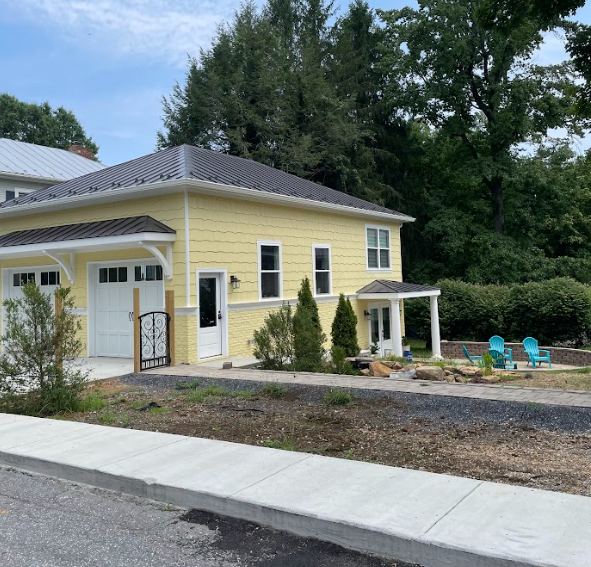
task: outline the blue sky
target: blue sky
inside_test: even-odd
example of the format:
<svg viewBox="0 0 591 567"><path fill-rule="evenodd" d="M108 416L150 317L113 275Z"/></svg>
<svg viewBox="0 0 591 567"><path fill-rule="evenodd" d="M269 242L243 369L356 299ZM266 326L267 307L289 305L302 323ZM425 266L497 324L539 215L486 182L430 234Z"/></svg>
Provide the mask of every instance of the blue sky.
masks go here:
<svg viewBox="0 0 591 567"><path fill-rule="evenodd" d="M75 113L87 131L100 146L99 158L108 166L152 152L155 148L156 132L161 126L161 97L170 93L175 81L183 81L186 69L187 54L196 55L201 47L208 48L217 24L231 18L240 0L17 0L0 0L0 92L7 92L25 101L36 102L48 101L52 106L64 106ZM560 39L550 35L537 58L540 64L557 62L565 58ZM392 8L415 3L411 0L369 0L372 6L378 8ZM591 3L579 11L578 19L591 24ZM589 145L585 139L582 148Z"/></svg>

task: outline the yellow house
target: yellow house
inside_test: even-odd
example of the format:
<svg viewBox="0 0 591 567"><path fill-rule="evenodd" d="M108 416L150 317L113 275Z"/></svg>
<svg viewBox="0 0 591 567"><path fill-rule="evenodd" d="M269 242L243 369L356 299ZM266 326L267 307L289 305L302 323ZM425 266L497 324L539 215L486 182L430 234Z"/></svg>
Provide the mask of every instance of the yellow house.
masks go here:
<svg viewBox="0 0 591 567"><path fill-rule="evenodd" d="M253 331L261 327L266 315L286 301L295 304L302 277L310 277L325 331L328 335L340 292L349 297L357 314L359 343L365 349L375 342L382 353L402 355L402 327L400 301L408 297L431 296L434 354L439 354L437 303L438 289L402 283L400 228L413 218L255 162L186 145L171 148L40 190L0 205L0 258L2 299L18 297L23 283L32 279L45 291L52 292L58 285L71 286L83 325L87 356L133 357L133 288L140 288L142 313L164 310L164 290L174 290L177 363L192 363L215 357L251 355Z"/></svg>

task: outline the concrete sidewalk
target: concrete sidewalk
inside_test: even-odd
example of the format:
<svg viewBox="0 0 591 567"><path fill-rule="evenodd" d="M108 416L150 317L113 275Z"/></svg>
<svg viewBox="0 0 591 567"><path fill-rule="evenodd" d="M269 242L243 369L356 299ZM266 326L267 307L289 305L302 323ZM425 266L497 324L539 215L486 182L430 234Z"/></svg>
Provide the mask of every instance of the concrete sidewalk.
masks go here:
<svg viewBox="0 0 591 567"><path fill-rule="evenodd" d="M240 368L225 370L215 369L197 365L181 365L144 371L141 375L150 374L177 377L218 378L289 384L324 386L352 389L366 389L432 395L470 398L512 402L516 402L591 408L591 392L571 390L559 390L503 385L448 383L444 382L364 377L319 373L268 371Z"/></svg>
<svg viewBox="0 0 591 567"><path fill-rule="evenodd" d="M301 535L329 541L349 548L430 567L589 567L591 555L591 498L543 491L411 470L204 439L62 421L0 414L0 466L10 466L189 508L195 508L249 520Z"/></svg>

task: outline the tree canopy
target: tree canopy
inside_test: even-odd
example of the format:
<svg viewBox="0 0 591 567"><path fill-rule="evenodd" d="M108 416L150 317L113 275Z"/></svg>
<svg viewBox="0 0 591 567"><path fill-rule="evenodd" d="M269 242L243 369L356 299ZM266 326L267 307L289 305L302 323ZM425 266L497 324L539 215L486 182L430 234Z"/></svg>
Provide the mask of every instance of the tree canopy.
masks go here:
<svg viewBox="0 0 591 567"><path fill-rule="evenodd" d="M254 3L245 3L232 21L220 27L211 48L190 59L186 78L163 102L165 127L158 135L159 147L188 143L249 158L417 217L417 222L404 228L403 239L404 279L425 283L452 276L476 283L519 282L565 275L591 283L591 159L573 150L571 134L582 133L588 124L580 111L583 64L575 58L558 65L540 66L535 56L546 32L575 26L563 20L582 3L576 0L420 0L417 8L375 12L364 0L356 0L342 13L326 0L268 0L259 10Z"/></svg>
<svg viewBox="0 0 591 567"><path fill-rule="evenodd" d="M79 144L90 150L96 155L98 147L86 133L74 114L62 107L54 109L46 102L39 104L22 102L13 96L3 92L0 96L0 137L62 149L67 149L74 144Z"/></svg>

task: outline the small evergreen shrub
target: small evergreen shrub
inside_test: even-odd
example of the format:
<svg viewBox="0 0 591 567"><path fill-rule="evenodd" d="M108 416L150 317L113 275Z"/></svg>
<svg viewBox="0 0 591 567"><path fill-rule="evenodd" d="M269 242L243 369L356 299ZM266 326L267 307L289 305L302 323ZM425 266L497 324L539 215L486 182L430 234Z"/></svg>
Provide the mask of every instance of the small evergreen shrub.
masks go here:
<svg viewBox="0 0 591 567"><path fill-rule="evenodd" d="M299 371L307 371L312 372L321 370L323 365L323 359L325 352L323 345L326 339L320 324L317 306L312 294L309 280L306 276L302 281L301 287L298 293L298 304L293 319L293 351L294 355L293 364L293 369Z"/></svg>
<svg viewBox="0 0 591 567"><path fill-rule="evenodd" d="M340 347L345 351L345 356L350 357L358 356L360 350L357 335L357 319L349 299L345 299L344 294L340 294L336 311L332 326L332 337L333 347Z"/></svg>
<svg viewBox="0 0 591 567"><path fill-rule="evenodd" d="M332 371L333 373L338 374L353 375L356 374L350 361L346 360L346 354L344 348L340 346L333 346L331 353Z"/></svg>
<svg viewBox="0 0 591 567"><path fill-rule="evenodd" d="M283 370L288 369L293 362L294 358L294 326L292 309L290 305L283 305L280 309L269 314L265 319L263 327L259 330L255 330L253 339L254 343L253 355L261 361L260 368L267 370Z"/></svg>
<svg viewBox="0 0 591 567"><path fill-rule="evenodd" d="M57 299L62 305L62 311L56 316L51 296L42 292L34 282L29 282L21 288L24 297L5 301L4 308L5 333L2 339L3 352L0 358L0 411L46 416L67 412L80 411L82 394L88 374L76 367L74 359L81 355L82 344L78 337L81 327L79 319L74 313L74 301L69 288L58 289Z"/></svg>

